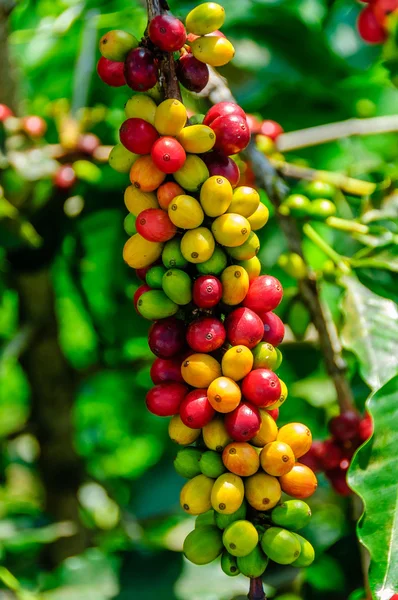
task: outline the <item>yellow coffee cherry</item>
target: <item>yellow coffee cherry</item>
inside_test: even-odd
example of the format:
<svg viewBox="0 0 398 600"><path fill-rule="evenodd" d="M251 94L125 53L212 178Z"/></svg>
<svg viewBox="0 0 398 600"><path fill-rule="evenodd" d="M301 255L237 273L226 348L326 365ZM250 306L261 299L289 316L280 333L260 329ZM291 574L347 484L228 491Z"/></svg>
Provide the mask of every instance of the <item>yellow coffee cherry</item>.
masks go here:
<svg viewBox="0 0 398 600"><path fill-rule="evenodd" d="M207 388L212 382L214 380L221 376L221 366L219 362L208 354L197 353L191 355L184 360L181 367L181 373L184 381L193 387L200 388Z"/></svg>
<svg viewBox="0 0 398 600"><path fill-rule="evenodd" d="M257 256L255 256L252 258L247 260L241 261L237 263L244 268L247 272L249 277L250 282L261 274L261 263Z"/></svg>
<svg viewBox="0 0 398 600"><path fill-rule="evenodd" d="M214 237L219 244L228 247L236 247L242 245L249 237L251 229L250 224L246 218L240 215L233 213L228 213L220 216L213 221L212 230Z"/></svg>
<svg viewBox="0 0 398 600"><path fill-rule="evenodd" d="M202 223L204 218L204 214L200 204L196 199L188 195L179 195L173 199L168 208L168 215L173 224L180 228L187 229L193 229L199 227Z"/></svg>
<svg viewBox="0 0 398 600"><path fill-rule="evenodd" d="M189 262L197 264L202 263L210 259L213 254L215 247L215 243L214 238L210 230L204 227L198 227L198 228L187 231L182 238L180 247L183 257Z"/></svg>
<svg viewBox="0 0 398 600"><path fill-rule="evenodd" d="M137 94L128 100L125 106L125 113L127 118L140 118L148 122L152 125L156 124L155 123L155 115L157 106L153 99L148 96L144 94Z"/></svg>
<svg viewBox="0 0 398 600"><path fill-rule="evenodd" d="M224 214L230 205L233 195L233 190L229 181L224 177L216 175L208 178L203 184L200 191L200 201L206 215L212 217L216 217Z"/></svg>
<svg viewBox="0 0 398 600"><path fill-rule="evenodd" d="M168 99L160 103L156 109L154 123L155 127L160 134L166 136L177 136L181 131L185 125L187 120L187 114L185 106L179 101L175 99Z"/></svg>
<svg viewBox="0 0 398 600"><path fill-rule="evenodd" d="M180 504L184 511L192 515L198 515L208 511L212 508L211 503L211 494L214 483L214 480L202 474L200 474L188 481L183 487L180 494Z"/></svg>
<svg viewBox="0 0 398 600"><path fill-rule="evenodd" d="M257 473L245 479L245 497L249 504L258 511L264 511L274 507L279 502L282 493L280 484L277 478L264 473Z"/></svg>
<svg viewBox="0 0 398 600"><path fill-rule="evenodd" d="M234 56L235 50L230 41L225 38L217 36L208 36L204 37L200 37L194 40L191 45L192 53L196 59L213 67L219 67L227 64Z"/></svg>
<svg viewBox="0 0 398 600"><path fill-rule="evenodd" d="M205 35L219 29L223 25L225 18L225 11L223 7L216 3L212 2L206 2L197 6L189 12L186 18L186 27L189 32L198 35Z"/></svg>
<svg viewBox="0 0 398 600"><path fill-rule="evenodd" d="M179 415L174 415L171 419L169 423L168 431L170 439L176 443L185 446L193 443L199 436L201 432L201 429L193 429L185 425L182 421Z"/></svg>
<svg viewBox="0 0 398 600"><path fill-rule="evenodd" d="M222 452L225 447L232 441L232 439L227 432L225 427L223 418L217 417L203 427L202 432L204 442L207 448L218 452Z"/></svg>
<svg viewBox="0 0 398 600"><path fill-rule="evenodd" d="M266 408L271 409L279 408L286 400L288 396L288 390L286 385L280 378L281 390L281 394L279 400L275 403Z"/></svg>
<svg viewBox="0 0 398 600"><path fill-rule="evenodd" d="M172 175L180 186L189 191L194 192L198 191L203 183L209 178L209 172L207 167L202 159L194 154L187 155L184 166Z"/></svg>
<svg viewBox="0 0 398 600"><path fill-rule="evenodd" d="M250 232L248 239L240 246L231 248L227 248L227 253L235 260L250 260L256 256L260 249L260 242L258 236L254 232Z"/></svg>
<svg viewBox="0 0 398 600"><path fill-rule="evenodd" d="M289 445L284 442L274 441L265 445L261 451L260 458L261 465L265 472L270 475L278 477L286 474L291 471L295 463L295 457L292 450Z"/></svg>
<svg viewBox="0 0 398 600"><path fill-rule="evenodd" d="M144 268L150 265L154 262L161 256L164 244L162 243L152 242L147 240L137 233L130 238L125 244L123 250L123 259L129 266L135 269Z"/></svg>
<svg viewBox="0 0 398 600"><path fill-rule="evenodd" d="M269 216L269 210L264 204L260 203L258 207L254 213L247 218L249 222L252 230L255 231L259 230L268 222Z"/></svg>
<svg viewBox="0 0 398 600"><path fill-rule="evenodd" d="M244 497L244 487L242 478L232 473L225 473L218 477L213 486L211 494L211 501L213 509L220 514L231 514L237 511L242 504Z"/></svg>
<svg viewBox="0 0 398 600"><path fill-rule="evenodd" d="M132 153L125 148L121 143L114 145L111 151L108 158L109 165L116 171L122 173L128 173L134 163L139 157L139 155Z"/></svg>
<svg viewBox="0 0 398 600"><path fill-rule="evenodd" d="M221 280L223 288L222 300L225 304L233 306L241 303L245 298L249 288L249 278L247 273L243 267L236 265L232 265L224 270L221 276Z"/></svg>
<svg viewBox="0 0 398 600"><path fill-rule="evenodd" d="M253 362L253 355L249 348L242 345L238 345L228 349L226 353L223 356L221 364L223 375L237 381L242 379L252 370Z"/></svg>
<svg viewBox="0 0 398 600"><path fill-rule="evenodd" d="M222 376L212 381L208 388L207 393L208 399L211 405L217 412L224 413L232 412L239 404L241 399L241 392L240 388L234 380L224 376Z"/></svg>
<svg viewBox="0 0 398 600"><path fill-rule="evenodd" d="M183 128L177 137L178 140L187 153L200 154L211 150L215 144L216 138L214 131L208 126L201 124L197 124L195 125L191 125Z"/></svg>
<svg viewBox="0 0 398 600"><path fill-rule="evenodd" d="M296 458L299 458L308 452L312 444L312 435L310 430L306 425L299 423L289 423L279 429L277 439L288 444L292 449Z"/></svg>
<svg viewBox="0 0 398 600"><path fill-rule="evenodd" d="M278 433L278 428L276 423L272 416L264 409L259 408L260 415L261 419L261 424L260 429L256 436L250 440L251 444L252 444L258 447L262 447L271 442L276 441Z"/></svg>
<svg viewBox="0 0 398 600"><path fill-rule="evenodd" d="M229 213L236 213L241 215L247 218L253 214L257 209L260 203L260 197L258 193L255 189L248 186L240 186L235 189L233 193L233 199L231 204L228 210Z"/></svg>
<svg viewBox="0 0 398 600"><path fill-rule="evenodd" d="M152 192L143 192L134 186L132 185L126 188L124 195L124 200L126 207L133 215L137 216L144 210L151 208L160 208L157 199L156 194Z"/></svg>

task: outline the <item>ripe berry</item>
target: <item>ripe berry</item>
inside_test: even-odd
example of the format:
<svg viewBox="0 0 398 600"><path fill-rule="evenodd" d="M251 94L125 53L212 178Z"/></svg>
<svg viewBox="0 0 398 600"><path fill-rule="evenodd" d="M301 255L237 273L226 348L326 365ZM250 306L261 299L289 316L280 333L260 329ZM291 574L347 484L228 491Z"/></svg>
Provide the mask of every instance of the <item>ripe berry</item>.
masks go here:
<svg viewBox="0 0 398 600"><path fill-rule="evenodd" d="M63 190L67 190L71 189L77 180L76 173L71 165L66 164L60 166L56 172L54 178L54 183L56 187Z"/></svg>
<svg viewBox="0 0 398 600"><path fill-rule="evenodd" d="M215 306L220 302L222 295L222 285L219 279L213 276L202 275L196 279L193 286L193 302L200 308L211 308Z"/></svg>
<svg viewBox="0 0 398 600"><path fill-rule="evenodd" d="M246 114L246 120L250 130L251 134L259 134L261 129L261 121L255 117L256 116L250 114Z"/></svg>
<svg viewBox="0 0 398 600"><path fill-rule="evenodd" d="M173 238L176 233L177 229L170 219L167 213L161 209L150 208L141 212L136 219L136 228L138 233L148 241L159 242L165 242Z"/></svg>
<svg viewBox="0 0 398 600"><path fill-rule="evenodd" d="M228 434L236 441L242 442L246 442L256 435L260 428L261 422L260 414L256 406L244 401L240 403L240 405L230 413L226 414L224 423Z"/></svg>
<svg viewBox="0 0 398 600"><path fill-rule="evenodd" d="M364 41L373 44L382 44L387 38L387 32L378 20L372 6L369 5L362 10L358 18L357 25L359 34Z"/></svg>
<svg viewBox="0 0 398 600"><path fill-rule="evenodd" d="M221 376L212 381L207 390L207 395L210 403L217 412L224 413L229 413L235 409L239 405L241 398L241 390L237 383L233 380L225 376Z"/></svg>
<svg viewBox="0 0 398 600"><path fill-rule="evenodd" d="M312 437L311 432L308 427L300 423L289 423L280 428L278 433L277 440L288 444L292 449L296 458L299 458L308 452L311 447L312 441Z"/></svg>
<svg viewBox="0 0 398 600"><path fill-rule="evenodd" d="M150 89L156 85L158 77L158 71L154 55L151 51L145 48L140 47L132 50L128 54L124 64L124 74L127 85L134 90L143 92Z"/></svg>
<svg viewBox="0 0 398 600"><path fill-rule="evenodd" d="M257 313L269 312L275 309L281 301L283 296L283 291L281 283L275 278L269 275L265 275L257 278L252 281L245 299L244 300L243 305Z"/></svg>
<svg viewBox="0 0 398 600"><path fill-rule="evenodd" d="M245 442L235 442L228 445L224 450L222 456L223 463L228 470L233 473L240 476L250 476L257 472L259 468L259 457L258 453L253 446Z"/></svg>
<svg viewBox="0 0 398 600"><path fill-rule="evenodd" d="M136 290L133 297L133 301L135 308L138 314L138 309L137 305L140 298L144 293L151 290L150 286L146 284L143 284Z"/></svg>
<svg viewBox="0 0 398 600"><path fill-rule="evenodd" d="M225 116L236 115L242 117L246 120L246 115L243 109L238 105L234 103L230 102L219 102L210 108L206 115L203 121L203 124L210 126L214 120L221 116Z"/></svg>
<svg viewBox="0 0 398 600"><path fill-rule="evenodd" d="M226 178L234 188L238 184L240 177L240 172L238 167L234 160L220 152L214 150L214 151L204 154L203 159L208 169L210 176L214 176L218 175Z"/></svg>
<svg viewBox="0 0 398 600"><path fill-rule="evenodd" d="M222 151L224 154L229 155L236 154L245 148L246 148L250 140L250 131L245 118L236 114L232 115L221 116L211 122L210 126L216 134L216 138L215 149Z"/></svg>
<svg viewBox="0 0 398 600"><path fill-rule="evenodd" d="M371 415L367 412L364 417L361 421L359 425L359 436L361 440L361 441L365 441L370 438L373 433L373 423Z"/></svg>
<svg viewBox="0 0 398 600"><path fill-rule="evenodd" d="M174 138L165 136L160 138L153 144L151 152L152 159L157 168L163 172L168 174L176 172L184 165L186 158L186 154L184 149L180 143Z"/></svg>
<svg viewBox="0 0 398 600"><path fill-rule="evenodd" d="M166 176L166 174L159 170L154 163L150 155L146 155L138 158L131 167L130 178L133 188L136 188L142 192L150 192L155 191L164 180Z"/></svg>
<svg viewBox="0 0 398 600"><path fill-rule="evenodd" d="M224 344L226 336L225 328L220 320L212 317L203 317L190 324L187 331L187 341L190 347L197 352L209 353L214 351L221 347Z"/></svg>
<svg viewBox="0 0 398 600"><path fill-rule="evenodd" d="M275 313L271 312L267 312L265 313L261 313L260 317L263 322L264 328L263 341L271 344L275 347L279 345L283 340L285 332L284 325L282 321Z"/></svg>
<svg viewBox="0 0 398 600"><path fill-rule="evenodd" d="M279 408L274 409L268 410L267 411L267 412L276 422L279 416Z"/></svg>
<svg viewBox="0 0 398 600"><path fill-rule="evenodd" d="M26 117L22 119L22 126L25 132L30 136L34 138L40 138L46 133L47 129L47 125L45 121L39 116L32 115Z"/></svg>
<svg viewBox="0 0 398 600"><path fill-rule="evenodd" d="M185 327L183 322L177 319L172 317L155 322L151 327L148 334L148 343L151 350L154 354L162 358L168 358L173 357L181 352L185 347Z"/></svg>
<svg viewBox="0 0 398 600"><path fill-rule="evenodd" d="M101 56L97 64L97 72L102 81L108 85L112 87L120 87L126 84L124 72L124 63L109 60Z"/></svg>
<svg viewBox="0 0 398 600"><path fill-rule="evenodd" d="M317 480L315 474L306 466L300 463L296 463L292 470L288 473L280 477L279 480L282 490L289 495L301 499L309 497L316 491L317 485Z"/></svg>
<svg viewBox="0 0 398 600"><path fill-rule="evenodd" d="M101 37L99 44L101 55L110 60L117 61L124 61L129 51L138 46L138 40L131 34L122 30L111 30Z"/></svg>
<svg viewBox="0 0 398 600"><path fill-rule="evenodd" d="M200 429L209 423L215 415L215 410L211 405L207 397L207 389L196 389L187 394L181 403L179 411L182 422L187 426L193 429Z"/></svg>
<svg viewBox="0 0 398 600"><path fill-rule="evenodd" d="M83 134L79 137L78 144L78 150L82 152L91 156L100 145L101 143L99 137L92 133Z"/></svg>
<svg viewBox="0 0 398 600"><path fill-rule="evenodd" d="M159 135L153 125L142 119L138 118L130 118L123 122L119 132L121 143L132 153L144 155L149 154Z"/></svg>
<svg viewBox="0 0 398 600"><path fill-rule="evenodd" d="M309 467L313 472L318 472L323 470L323 458L325 454L325 442L318 440L312 442L311 447L307 453L300 458L301 463Z"/></svg>
<svg viewBox="0 0 398 600"><path fill-rule="evenodd" d="M336 440L344 442L354 439L358 435L360 419L359 415L354 411L346 411L335 417L329 422L329 430Z"/></svg>
<svg viewBox="0 0 398 600"><path fill-rule="evenodd" d="M198 93L206 87L209 79L209 70L207 64L199 61L191 53L186 53L176 62L176 73L179 80L184 87L189 91Z"/></svg>
<svg viewBox="0 0 398 600"><path fill-rule="evenodd" d="M186 32L183 23L175 17L171 15L157 15L149 22L148 35L154 45L164 52L174 52L180 50L185 43L186 39Z"/></svg>
<svg viewBox="0 0 398 600"><path fill-rule="evenodd" d="M265 407L273 404L280 398L281 392L281 385L279 379L275 373L267 369L255 369L248 374L243 380L242 387L243 396L248 400L257 406Z"/></svg>
<svg viewBox="0 0 398 600"><path fill-rule="evenodd" d="M225 325L229 342L233 345L242 345L252 349L261 341L263 333L263 325L259 316L249 309L241 307L232 311L226 320Z"/></svg>
<svg viewBox="0 0 398 600"><path fill-rule="evenodd" d="M181 359L179 358L166 359L160 358L156 358L151 367L150 372L150 376L152 380L155 385L166 382L172 382L183 383L183 379L181 373Z"/></svg>
<svg viewBox="0 0 398 600"><path fill-rule="evenodd" d="M264 120L261 125L260 132L261 134L266 136L270 138L274 141L279 137L279 135L283 133L283 129L277 122L270 120Z"/></svg>
<svg viewBox="0 0 398 600"><path fill-rule="evenodd" d="M323 470L327 471L328 470L334 469L339 467L340 463L343 459L343 451L333 439L328 439L323 442L322 452L320 453L319 460Z"/></svg>
<svg viewBox="0 0 398 600"><path fill-rule="evenodd" d="M6 105L4 104L0 104L0 122L2 122L6 120L8 118L14 116L14 114L12 110Z"/></svg>
<svg viewBox="0 0 398 600"><path fill-rule="evenodd" d="M172 416L178 413L180 405L188 391L188 387L180 383L162 383L153 387L146 395L146 406L151 413L160 416Z"/></svg>
<svg viewBox="0 0 398 600"><path fill-rule="evenodd" d="M332 486L337 493L342 496L348 496L353 492L348 486L346 476L346 472L340 468L337 468L326 472L326 474Z"/></svg>
<svg viewBox="0 0 398 600"><path fill-rule="evenodd" d="M163 184L157 189L157 199L160 206L163 210L167 210L171 202L176 196L185 194L183 188L174 182L170 181Z"/></svg>

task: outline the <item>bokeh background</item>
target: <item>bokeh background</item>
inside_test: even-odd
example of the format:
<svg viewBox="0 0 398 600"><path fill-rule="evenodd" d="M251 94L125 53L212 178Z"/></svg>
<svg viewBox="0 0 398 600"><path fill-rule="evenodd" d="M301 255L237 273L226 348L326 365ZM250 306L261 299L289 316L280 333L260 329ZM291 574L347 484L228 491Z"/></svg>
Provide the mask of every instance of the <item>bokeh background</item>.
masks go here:
<svg viewBox="0 0 398 600"><path fill-rule="evenodd" d="M128 88L107 88L95 74L99 37L111 29L125 29L141 38L147 22L144 7L137 0L18 0L9 17L9 37L1 36L2 57L9 51L12 70L0 69L0 100L18 107L19 114L38 114L48 122L47 143L65 145L61 163L79 159L78 182L69 195L53 187L51 160L40 142L34 154L19 153L17 141L13 165L0 164L0 182L8 199L19 211L11 220L0 200L0 557L0 598L72 600L230 600L248 592L245 577L227 578L217 564L199 568L185 562L179 550L194 520L182 514L177 500L183 480L173 471L174 447L167 435L167 421L148 414L144 402L151 358L146 339L148 324L135 313L131 297L140 283L122 261L124 209L123 194L128 176L117 174L101 161L72 156L67 144L79 129L96 134L104 145L116 144ZM236 47L236 58L222 70L243 109L281 123L286 132L355 117L397 114L398 94L383 63L380 46L366 46L354 27L362 5L352 0L223 0L227 16L223 31ZM375 364L382 371L384 358L396 350L385 320L371 328L380 313L382 319L398 296L396 284L397 257L390 245L396 230L397 196L384 213L384 190L393 191L398 174L398 137L397 133L344 139L287 155L287 160L383 184L368 207L357 197L338 196L338 215L350 219L371 211L379 229L365 241L315 224L322 237L342 255L352 256L366 243L374 260L357 263L355 277L342 284L332 275L322 278L322 296L343 336L353 392L360 411L373 385ZM361 559L354 529L359 507L349 498L339 497L321 474L319 489L311 501L314 517L304 534L316 546L317 560L305 570L276 566L264 576L269 596L285 600L360 600L364 598ZM283 406L279 423L300 420L310 427L316 440L327 437L327 420L338 412L334 387L326 374L309 314L298 295L297 281L278 266L278 257L288 249L273 215L261 234L263 271L281 279L286 295L278 313L288 325L280 375L289 387L289 401ZM372 344L379 348L376 357L364 356L355 346L357 324L368 325ZM309 240L303 240L304 250L313 268L322 275L329 258ZM174 0L170 7L182 18L195 3ZM206 100L186 99L190 108L205 112ZM1 28L5 27L7 2L1 2Z"/></svg>

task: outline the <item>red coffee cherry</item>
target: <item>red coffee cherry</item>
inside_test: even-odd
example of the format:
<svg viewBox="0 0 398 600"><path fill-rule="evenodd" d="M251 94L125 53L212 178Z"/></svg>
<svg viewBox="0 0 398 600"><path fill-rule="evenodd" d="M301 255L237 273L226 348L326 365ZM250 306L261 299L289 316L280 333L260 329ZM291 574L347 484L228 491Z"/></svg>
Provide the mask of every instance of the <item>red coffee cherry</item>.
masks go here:
<svg viewBox="0 0 398 600"><path fill-rule="evenodd" d="M44 119L39 116L33 115L22 118L22 126L24 130L27 134L33 138L38 138L43 137L47 130L47 124Z"/></svg>
<svg viewBox="0 0 398 600"><path fill-rule="evenodd" d="M360 421L358 434L359 433L360 441L365 441L370 438L373 433L373 423L371 415L367 412L361 421Z"/></svg>
<svg viewBox="0 0 398 600"><path fill-rule="evenodd" d="M267 410L267 411L276 422L279 416L279 408L274 408L276 409Z"/></svg>
<svg viewBox="0 0 398 600"><path fill-rule="evenodd" d="M159 137L159 135L154 126L148 122L140 118L130 118L123 122L119 132L121 144L131 152L136 154L145 155L150 153L153 145Z"/></svg>
<svg viewBox="0 0 398 600"><path fill-rule="evenodd" d="M72 165L65 164L60 166L56 172L54 178L54 185L58 188L62 190L70 190L77 181L77 177Z"/></svg>
<svg viewBox="0 0 398 600"><path fill-rule="evenodd" d="M83 134L79 137L78 144L78 150L86 154L91 155L95 152L95 150L99 147L101 143L99 137L92 133Z"/></svg>
<svg viewBox="0 0 398 600"><path fill-rule="evenodd" d="M187 394L181 403L179 410L182 422L188 427L195 429L200 429L209 423L213 418L215 414L215 410L211 405L207 397L207 389L196 389Z"/></svg>
<svg viewBox="0 0 398 600"><path fill-rule="evenodd" d="M183 23L175 17L171 15L157 15L149 22L148 35L154 45L164 52L174 52L180 50L186 42L186 32Z"/></svg>
<svg viewBox="0 0 398 600"><path fill-rule="evenodd" d="M0 122L2 122L6 120L8 118L14 116L14 114L12 110L6 105L4 104L0 104Z"/></svg>
<svg viewBox="0 0 398 600"><path fill-rule="evenodd" d="M150 286L146 284L142 284L135 292L133 298L134 307L135 307L137 313L139 312L138 309L138 302L141 296L146 292L151 290Z"/></svg>
<svg viewBox="0 0 398 600"><path fill-rule="evenodd" d="M251 349L255 347L262 339L264 330L263 324L260 317L250 309L241 307L233 310L227 318L225 324L228 340L233 346L238 345L244 345Z"/></svg>
<svg viewBox="0 0 398 600"><path fill-rule="evenodd" d="M360 418L358 414L354 411L346 411L337 416L330 420L329 425L329 430L336 440L344 442L354 439L358 434L359 430Z"/></svg>
<svg viewBox="0 0 398 600"><path fill-rule="evenodd" d="M231 184L233 188L238 184L240 177L240 171L235 161L221 152L215 151L210 152L202 155L202 158L208 168L210 176L214 176L217 175L225 177Z"/></svg>
<svg viewBox="0 0 398 600"><path fill-rule="evenodd" d="M348 486L346 476L346 472L340 468L337 468L326 472L326 476L327 476L332 486L337 493L342 496L348 496L353 492Z"/></svg>
<svg viewBox="0 0 398 600"><path fill-rule="evenodd" d="M156 62L153 53L148 49L139 47L132 50L128 54L124 64L124 74L127 85L134 90L143 92L150 89L156 85L158 78L158 71Z"/></svg>
<svg viewBox="0 0 398 600"><path fill-rule="evenodd" d="M185 326L183 322L175 318L172 317L155 322L151 327L148 334L148 343L151 350L156 356L163 358L171 358L182 352L186 348L185 335Z"/></svg>
<svg viewBox="0 0 398 600"><path fill-rule="evenodd" d="M243 379L242 386L242 393L245 398L257 406L266 407L275 403L281 397L281 385L279 379L275 373L268 369L254 369Z"/></svg>
<svg viewBox="0 0 398 600"><path fill-rule="evenodd" d="M241 402L239 406L231 412L226 414L224 422L227 432L232 439L236 441L244 442L248 441L258 433L261 425L261 419L260 414L256 406L254 406L248 402Z"/></svg>
<svg viewBox="0 0 398 600"><path fill-rule="evenodd" d="M220 102L211 107L205 116L203 123L209 126L213 123L213 121L219 117L224 116L236 115L246 119L246 115L244 111L240 106L235 103L224 101L226 102Z"/></svg>
<svg viewBox="0 0 398 600"><path fill-rule="evenodd" d="M146 406L151 413L160 416L172 416L178 413L180 405L182 401L188 392L188 387L180 383L162 383L153 387L146 395Z"/></svg>
<svg viewBox="0 0 398 600"><path fill-rule="evenodd" d="M217 305L221 301L222 293L222 285L219 279L213 276L202 275L196 279L193 286L193 302L200 308L211 308Z"/></svg>
<svg viewBox="0 0 398 600"><path fill-rule="evenodd" d="M283 289L281 284L275 277L268 275L256 277L251 283L248 292L243 302L244 306L259 314L260 313L269 312L275 309L281 301L283 296Z"/></svg>
<svg viewBox="0 0 398 600"><path fill-rule="evenodd" d="M364 41L371 44L382 44L387 38L387 32L377 18L372 5L369 5L362 10L358 17L357 26L359 34Z"/></svg>
<svg viewBox="0 0 398 600"><path fill-rule="evenodd" d="M282 321L275 313L271 312L266 312L259 315L263 323L264 331L262 341L269 343L275 347L277 347L283 340L285 332L285 328Z"/></svg>
<svg viewBox="0 0 398 600"><path fill-rule="evenodd" d="M268 137L275 141L284 130L278 123L272 120L264 120L261 125L260 131L259 133Z"/></svg>
<svg viewBox="0 0 398 600"><path fill-rule="evenodd" d="M180 143L174 138L165 136L160 138L153 144L151 152L152 159L156 167L164 173L170 174L176 172L184 165L186 158L186 154L184 149Z"/></svg>
<svg viewBox="0 0 398 600"><path fill-rule="evenodd" d="M181 373L181 367L182 359L180 358L165 359L161 358L156 358L151 367L150 372L150 376L154 384L158 384L166 382L173 382L182 383L184 382Z"/></svg>
<svg viewBox="0 0 398 600"><path fill-rule="evenodd" d="M246 114L246 120L251 134L256 134L260 133L262 122L253 115L249 114Z"/></svg>
<svg viewBox="0 0 398 600"><path fill-rule="evenodd" d="M250 140L250 131L245 118L239 115L233 114L231 115L221 116L211 122L210 126L216 134L216 138L215 149L222 151L224 154L229 155L236 154L246 148Z"/></svg>
<svg viewBox="0 0 398 600"><path fill-rule="evenodd" d="M226 338L225 328L220 320L212 317L202 317L189 325L187 332L187 341L190 347L197 352L202 353L209 353L214 351L221 347L224 343Z"/></svg>
<svg viewBox="0 0 398 600"><path fill-rule="evenodd" d="M323 470L325 471L337 468L339 467L342 460L343 460L344 456L343 452L340 446L332 439L328 439L323 442L323 446L318 458Z"/></svg>
<svg viewBox="0 0 398 600"><path fill-rule="evenodd" d="M148 241L157 242L165 242L173 238L177 230L176 226L172 223L167 213L161 209L151 208L143 211L137 216L136 223L137 232Z"/></svg>
<svg viewBox="0 0 398 600"><path fill-rule="evenodd" d="M108 85L112 87L120 87L126 84L124 72L124 63L109 60L101 56L97 64L97 72L102 81Z"/></svg>
<svg viewBox="0 0 398 600"><path fill-rule="evenodd" d="M206 87L209 79L209 70L207 64L197 60L192 54L186 52L176 63L176 73L178 78L181 83L187 90L198 93Z"/></svg>

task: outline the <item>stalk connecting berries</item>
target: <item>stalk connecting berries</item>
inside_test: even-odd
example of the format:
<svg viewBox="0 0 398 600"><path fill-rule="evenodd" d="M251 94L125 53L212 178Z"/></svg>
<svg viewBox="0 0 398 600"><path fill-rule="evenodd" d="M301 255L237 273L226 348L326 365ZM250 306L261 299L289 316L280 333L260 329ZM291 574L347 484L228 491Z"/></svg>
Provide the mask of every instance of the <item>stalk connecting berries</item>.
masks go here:
<svg viewBox="0 0 398 600"><path fill-rule="evenodd" d="M156 358L150 371L154 386L146 396L147 409L157 416L170 417L169 437L182 447L175 458L175 470L188 480L181 490L180 503L186 513L197 516L195 530L188 535L183 546L186 557L196 564L205 564L221 556L221 565L225 573L232 576L241 572L249 577L260 577L270 560L282 564L308 566L315 556L312 546L295 532L307 523L311 513L304 499L314 494L318 483L312 470L299 461L311 446L311 433L305 425L296 422L277 429L278 408L287 400L287 389L276 373L283 357L276 347L283 341L284 325L274 312L283 298L281 282L269 275L260 275L259 240L255 232L267 223L268 212L257 191L248 185L239 185L239 167L232 157L249 144L251 127L242 108L231 102L219 102L208 111L201 122L188 120L186 108L178 99L153 100L153 95L134 96L126 105L126 120L120 128L120 141L110 154L110 164L120 172L129 173L131 184L125 191L125 204L133 218L128 218L128 238L123 251L124 260L144 282L137 290L133 301L140 315L153 322L149 334L149 345ZM130 88L146 91L156 83L160 52L181 52L176 71L185 88L197 91L208 81L208 67L224 64L233 57L233 47L218 30L224 22L224 9L216 3L205 3L193 9L186 18L186 28L171 15L158 15L149 23L147 39L138 47L134 39L112 32L107 35L107 56L120 56L123 52L109 46L123 40L125 78ZM266 134L275 138L281 130L275 125ZM297 499L281 503L282 492Z"/></svg>

